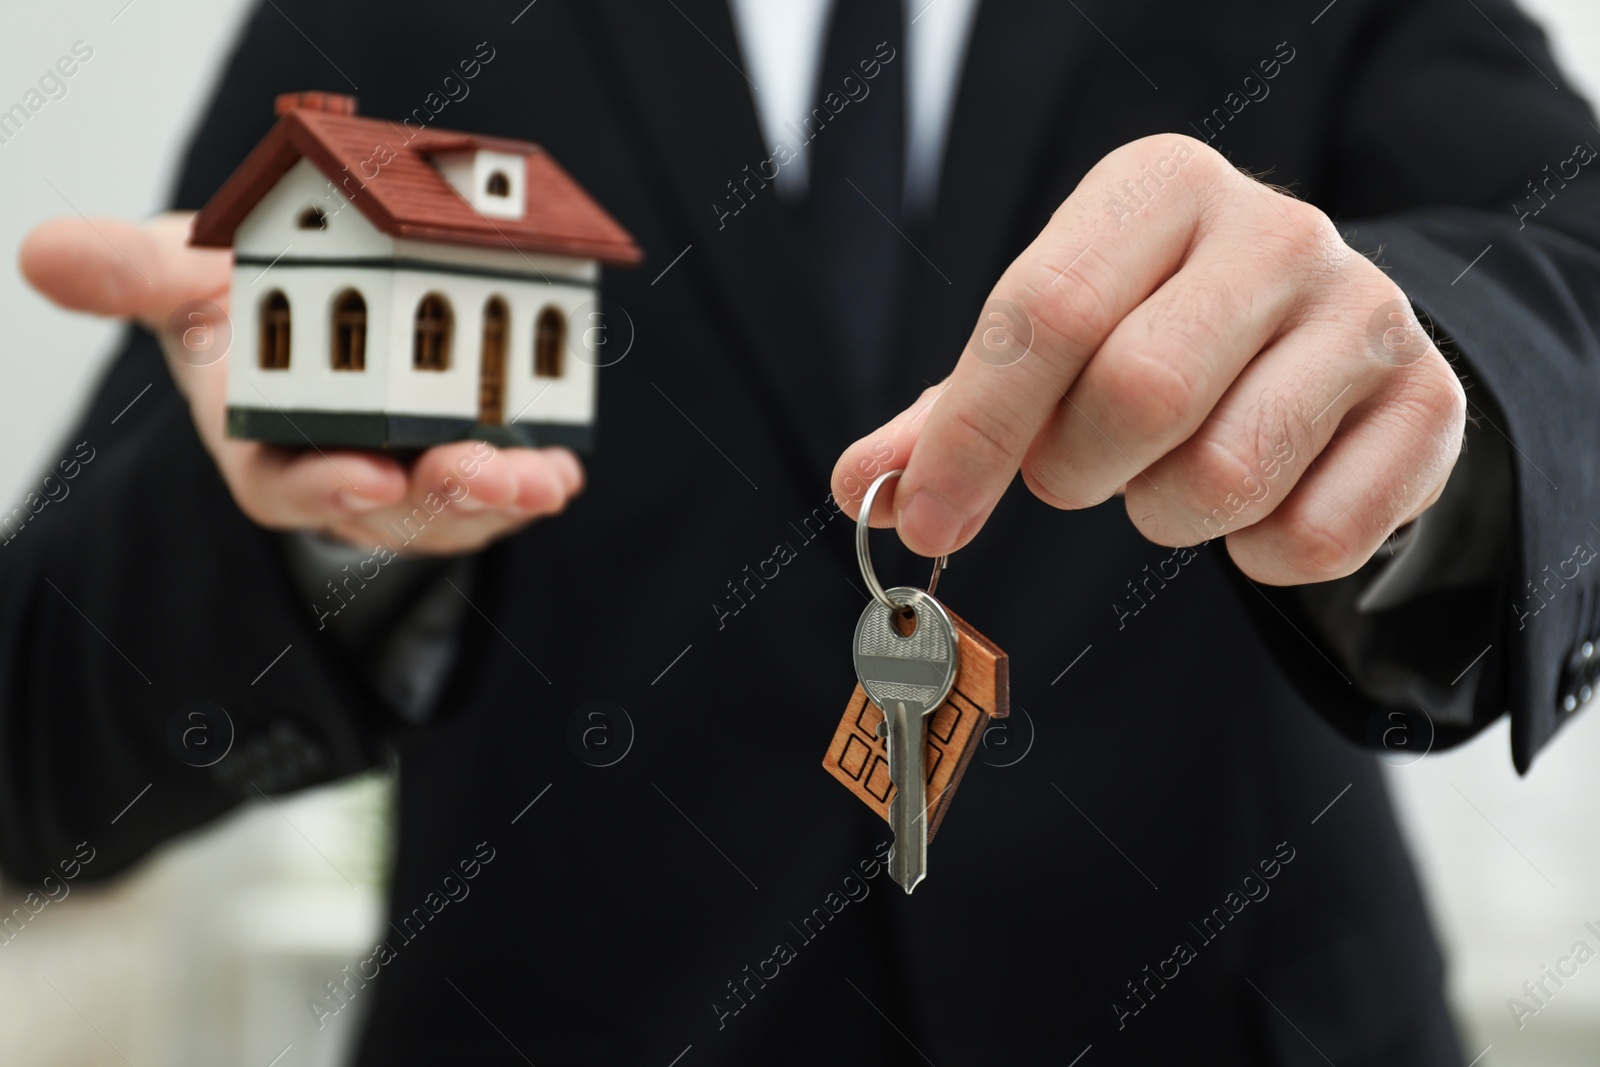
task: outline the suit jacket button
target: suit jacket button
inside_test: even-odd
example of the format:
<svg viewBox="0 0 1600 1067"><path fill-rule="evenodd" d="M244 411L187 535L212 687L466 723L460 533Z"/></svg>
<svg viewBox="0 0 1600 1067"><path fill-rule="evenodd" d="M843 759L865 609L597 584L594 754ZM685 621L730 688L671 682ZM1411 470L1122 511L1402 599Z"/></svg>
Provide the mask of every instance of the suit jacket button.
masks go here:
<svg viewBox="0 0 1600 1067"><path fill-rule="evenodd" d="M1575 711L1578 705L1578 700L1576 694L1568 693L1563 697L1562 706L1566 712L1571 713Z"/></svg>

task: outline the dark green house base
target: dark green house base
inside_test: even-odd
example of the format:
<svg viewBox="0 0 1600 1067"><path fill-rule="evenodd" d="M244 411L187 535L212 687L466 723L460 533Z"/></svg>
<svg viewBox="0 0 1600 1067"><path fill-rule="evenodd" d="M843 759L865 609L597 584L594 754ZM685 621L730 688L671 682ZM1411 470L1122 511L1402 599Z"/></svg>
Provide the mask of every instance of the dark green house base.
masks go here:
<svg viewBox="0 0 1600 1067"><path fill-rule="evenodd" d="M483 425L468 419L424 416L228 407L226 428L230 437L292 447L349 448L416 450L461 440L482 440L503 447L563 445L585 455L593 449L594 429L591 425L520 422L508 425Z"/></svg>

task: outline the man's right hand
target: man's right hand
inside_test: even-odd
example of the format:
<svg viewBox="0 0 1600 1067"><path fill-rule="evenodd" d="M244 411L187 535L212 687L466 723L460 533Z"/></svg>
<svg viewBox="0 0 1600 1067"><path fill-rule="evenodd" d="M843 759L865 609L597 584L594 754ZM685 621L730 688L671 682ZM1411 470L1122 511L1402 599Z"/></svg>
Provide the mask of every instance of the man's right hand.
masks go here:
<svg viewBox="0 0 1600 1067"><path fill-rule="evenodd" d="M136 320L160 338L169 370L189 406L197 430L244 514L269 529L317 531L364 548L394 540L384 523L404 520L431 492L452 501L405 548L407 552L431 555L473 552L540 517L559 513L583 487L584 473L576 455L564 448L500 448L484 461L481 442L459 442L432 448L407 464L380 452L285 448L229 438L225 432L227 356L201 367L183 358L183 339L167 323L174 311L193 301L207 301L227 310L232 260L230 252L195 249L186 244L193 214L167 214L141 225L115 220L57 219L38 226L22 242L20 268L30 283L51 301L69 309ZM468 490L447 492L446 478Z"/></svg>

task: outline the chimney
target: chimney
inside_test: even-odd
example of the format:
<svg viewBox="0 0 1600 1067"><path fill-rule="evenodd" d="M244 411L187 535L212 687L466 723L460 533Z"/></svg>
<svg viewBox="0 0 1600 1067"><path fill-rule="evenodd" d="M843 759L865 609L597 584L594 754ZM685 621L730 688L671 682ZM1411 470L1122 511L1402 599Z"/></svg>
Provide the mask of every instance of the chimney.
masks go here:
<svg viewBox="0 0 1600 1067"><path fill-rule="evenodd" d="M314 111L340 115L354 115L357 111L357 102L355 97L349 95L317 91L296 92L277 95L274 104L274 114L279 117L292 110Z"/></svg>

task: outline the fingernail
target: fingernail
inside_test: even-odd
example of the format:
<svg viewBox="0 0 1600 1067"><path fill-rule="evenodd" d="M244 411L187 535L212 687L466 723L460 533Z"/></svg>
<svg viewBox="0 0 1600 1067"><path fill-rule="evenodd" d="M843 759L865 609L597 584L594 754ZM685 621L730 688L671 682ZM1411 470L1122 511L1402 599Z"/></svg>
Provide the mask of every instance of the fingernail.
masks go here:
<svg viewBox="0 0 1600 1067"><path fill-rule="evenodd" d="M352 490L342 490L339 495L340 504L349 511L361 513L373 511L383 506L383 502L360 494Z"/></svg>
<svg viewBox="0 0 1600 1067"><path fill-rule="evenodd" d="M476 514L487 510L487 505L476 497L468 495L455 502L456 508L461 512L467 514Z"/></svg>
<svg viewBox="0 0 1600 1067"><path fill-rule="evenodd" d="M910 546L915 549L924 550L931 555L945 554L953 549L960 534L964 520L961 514L947 501L930 490L922 489L917 491L906 506L898 511L896 525L902 535L909 533L916 544Z"/></svg>

